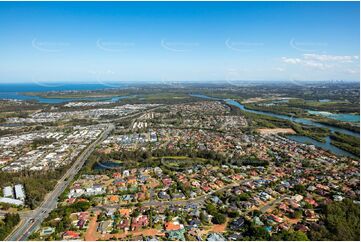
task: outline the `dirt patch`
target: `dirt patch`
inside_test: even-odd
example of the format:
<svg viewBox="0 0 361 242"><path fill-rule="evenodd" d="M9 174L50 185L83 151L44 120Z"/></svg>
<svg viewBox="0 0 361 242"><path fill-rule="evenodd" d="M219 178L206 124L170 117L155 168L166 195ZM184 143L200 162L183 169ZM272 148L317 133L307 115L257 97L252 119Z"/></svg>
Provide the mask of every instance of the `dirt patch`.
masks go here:
<svg viewBox="0 0 361 242"><path fill-rule="evenodd" d="M225 223L221 224L216 224L212 225L206 229L201 231L200 234L202 235L207 234L211 232L216 233L221 233L225 232L229 221L229 219L227 218Z"/></svg>
<svg viewBox="0 0 361 242"><path fill-rule="evenodd" d="M227 221L226 223L217 225L214 225L212 229L211 230L212 232L219 233L225 232L227 227Z"/></svg>
<svg viewBox="0 0 361 242"><path fill-rule="evenodd" d="M141 230L128 232L130 231L128 231L115 234L108 234L100 235L99 239L102 240L109 240L112 238L119 239L123 239L127 237L128 236L132 237L143 236L147 236L151 237L156 236L165 236L165 234L160 231L156 229L143 229Z"/></svg>
<svg viewBox="0 0 361 242"><path fill-rule="evenodd" d="M245 103L243 104L258 102L265 101L268 99L258 98L251 98L247 99L241 102L243 103Z"/></svg>
<svg viewBox="0 0 361 242"><path fill-rule="evenodd" d="M271 128L260 128L262 129L257 129L257 131L261 134L268 135L281 133L286 134L296 134L296 133L293 129L289 128L275 128L269 129Z"/></svg>
<svg viewBox="0 0 361 242"><path fill-rule="evenodd" d="M96 241L98 238L99 234L97 232L97 222L98 212L97 212L94 217L92 217L89 223L88 228L85 234L84 239L86 241Z"/></svg>

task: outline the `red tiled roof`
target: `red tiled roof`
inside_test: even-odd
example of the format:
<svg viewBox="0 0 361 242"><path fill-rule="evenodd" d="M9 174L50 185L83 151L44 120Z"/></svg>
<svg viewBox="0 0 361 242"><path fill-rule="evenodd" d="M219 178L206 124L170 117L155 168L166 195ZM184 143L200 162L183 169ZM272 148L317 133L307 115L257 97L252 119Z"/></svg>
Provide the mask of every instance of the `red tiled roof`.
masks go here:
<svg viewBox="0 0 361 242"><path fill-rule="evenodd" d="M165 229L168 231L179 230L181 228L180 224L175 224L172 222L168 222L166 223L165 224Z"/></svg>
<svg viewBox="0 0 361 242"><path fill-rule="evenodd" d="M65 237L78 238L79 237L79 233L77 233L73 231L69 230L70 231L67 231L63 233L63 237Z"/></svg>

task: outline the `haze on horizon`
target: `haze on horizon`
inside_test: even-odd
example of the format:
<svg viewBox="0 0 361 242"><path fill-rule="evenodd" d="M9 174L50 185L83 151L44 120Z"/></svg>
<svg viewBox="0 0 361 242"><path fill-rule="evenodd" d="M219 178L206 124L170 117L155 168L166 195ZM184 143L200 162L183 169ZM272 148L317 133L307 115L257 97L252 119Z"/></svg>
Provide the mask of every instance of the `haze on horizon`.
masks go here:
<svg viewBox="0 0 361 242"><path fill-rule="evenodd" d="M0 82L77 82L126 81L212 81L223 80L227 81L248 80L334 80L359 81L360 69L359 55L360 49L359 2L155 2L25 2L0 2Z"/></svg>

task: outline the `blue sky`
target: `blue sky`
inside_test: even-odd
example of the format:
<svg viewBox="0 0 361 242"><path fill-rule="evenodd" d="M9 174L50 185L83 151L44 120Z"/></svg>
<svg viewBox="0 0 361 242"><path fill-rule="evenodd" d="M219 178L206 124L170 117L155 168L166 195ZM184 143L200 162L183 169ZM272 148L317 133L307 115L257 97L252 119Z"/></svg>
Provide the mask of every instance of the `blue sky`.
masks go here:
<svg viewBox="0 0 361 242"><path fill-rule="evenodd" d="M245 80L359 80L359 55L360 49L359 2L353 2L169 2L150 3L146 2L109 2L105 3L87 2L37 2L33 3L15 2L0 2L0 82L25 82L36 81L40 82L67 81L71 82L144 81L191 81L224 80L228 81Z"/></svg>

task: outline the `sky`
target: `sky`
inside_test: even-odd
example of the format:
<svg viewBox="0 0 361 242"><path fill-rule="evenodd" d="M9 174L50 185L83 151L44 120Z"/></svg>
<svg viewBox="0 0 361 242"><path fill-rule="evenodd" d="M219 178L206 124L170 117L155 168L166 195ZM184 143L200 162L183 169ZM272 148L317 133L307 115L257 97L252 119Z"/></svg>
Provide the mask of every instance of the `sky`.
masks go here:
<svg viewBox="0 0 361 242"><path fill-rule="evenodd" d="M221 81L235 82L239 80L305 80L309 81L334 80L359 81L360 23L359 2L155 2L0 2L0 82L106 82L117 81L121 82L152 81Z"/></svg>

